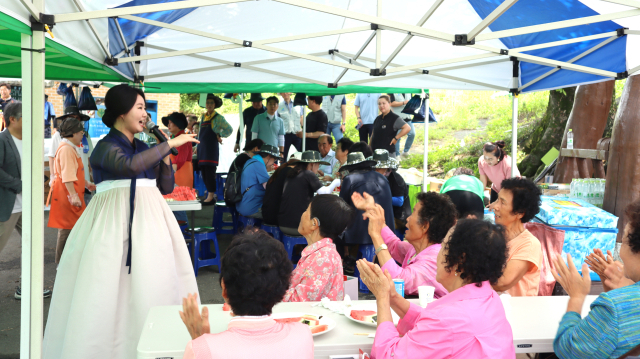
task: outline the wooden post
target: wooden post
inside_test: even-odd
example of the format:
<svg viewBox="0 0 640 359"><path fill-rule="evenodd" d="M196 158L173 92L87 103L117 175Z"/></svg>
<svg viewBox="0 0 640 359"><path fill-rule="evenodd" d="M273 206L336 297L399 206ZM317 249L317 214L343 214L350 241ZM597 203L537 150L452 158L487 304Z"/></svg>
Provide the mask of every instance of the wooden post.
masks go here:
<svg viewBox="0 0 640 359"><path fill-rule="evenodd" d="M624 210L628 204L640 198L640 76L633 76L628 78L622 94L618 111L613 127L613 131L609 149L609 156L603 209L619 217L618 226L619 231L617 241L621 241L623 230L626 224L626 218L624 218Z"/></svg>
<svg viewBox="0 0 640 359"><path fill-rule="evenodd" d="M574 136L574 148L581 149L596 149L598 140L600 140L604 131L612 101L612 96L615 86L615 81L611 81L579 86L576 92L575 99L572 110L567 123L562 141L561 147L566 149L567 135L568 129L572 129ZM558 160L558 164L554 176L554 181L561 183L569 183L574 178L591 178L593 171L593 166L591 161L580 158L569 161L564 157L560 156Z"/></svg>

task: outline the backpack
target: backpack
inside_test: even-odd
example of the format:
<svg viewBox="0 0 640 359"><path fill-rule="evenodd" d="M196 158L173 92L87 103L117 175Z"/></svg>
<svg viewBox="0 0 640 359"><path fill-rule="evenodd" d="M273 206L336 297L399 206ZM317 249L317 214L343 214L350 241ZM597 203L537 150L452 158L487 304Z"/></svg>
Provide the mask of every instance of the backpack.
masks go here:
<svg viewBox="0 0 640 359"><path fill-rule="evenodd" d="M242 201L243 196L252 186L248 188L243 192L241 188L241 179L242 173L244 168L238 168L236 165L235 160L228 174L227 175L227 179L224 186L224 190L223 194L226 205L230 207L235 207L236 204ZM245 165L246 168L246 162Z"/></svg>

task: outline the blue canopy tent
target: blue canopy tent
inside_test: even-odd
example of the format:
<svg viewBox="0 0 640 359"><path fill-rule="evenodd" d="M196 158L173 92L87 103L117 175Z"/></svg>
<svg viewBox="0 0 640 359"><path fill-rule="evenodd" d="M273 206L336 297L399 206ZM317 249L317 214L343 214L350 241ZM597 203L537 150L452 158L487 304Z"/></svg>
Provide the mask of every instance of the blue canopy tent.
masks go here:
<svg viewBox="0 0 640 359"><path fill-rule="evenodd" d="M636 0L430 0L283 0L261 1L233 0L111 0L4 0L0 5L0 64L0 77L23 77L24 118L43 119L43 102L30 100L42 98L44 77L63 80L65 76L79 78L86 74L87 80L138 83L148 92L234 92L302 92L319 95L362 92L419 93L424 89L447 89L509 91L513 93L513 160L517 158L517 95L522 92L537 91L624 78L640 71L640 3ZM25 171L24 239L31 245L23 247L22 353L26 357L39 358L42 333L42 298L35 294L42 288L42 176L36 175L43 171L43 128L26 121L24 133L26 151L23 158ZM46 52L56 44L58 53ZM46 34L52 25L54 38ZM429 151L425 147L425 169ZM73 70L55 72L54 68Z"/></svg>

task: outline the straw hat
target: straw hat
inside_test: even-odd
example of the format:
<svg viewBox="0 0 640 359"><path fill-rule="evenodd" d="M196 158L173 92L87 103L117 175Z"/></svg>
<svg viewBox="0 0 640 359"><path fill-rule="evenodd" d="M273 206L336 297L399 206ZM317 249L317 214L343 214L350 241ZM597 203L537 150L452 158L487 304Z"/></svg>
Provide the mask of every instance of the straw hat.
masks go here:
<svg viewBox="0 0 640 359"><path fill-rule="evenodd" d="M398 169L398 164L397 160L389 156L388 150L382 149L376 149L372 157L368 158L368 160L372 160L378 163L372 167L379 169L391 169L393 170Z"/></svg>
<svg viewBox="0 0 640 359"><path fill-rule="evenodd" d="M349 171L352 170L355 165L363 164L365 166L373 166L377 164L377 162L372 160L366 160L362 152L354 152L348 154L347 161L339 170L341 172L345 170Z"/></svg>

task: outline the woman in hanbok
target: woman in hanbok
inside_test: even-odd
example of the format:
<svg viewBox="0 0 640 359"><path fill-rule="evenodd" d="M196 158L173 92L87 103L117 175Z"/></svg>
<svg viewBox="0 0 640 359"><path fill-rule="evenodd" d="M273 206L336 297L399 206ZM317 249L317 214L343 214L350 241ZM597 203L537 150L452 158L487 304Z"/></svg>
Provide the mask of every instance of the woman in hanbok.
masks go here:
<svg viewBox="0 0 640 359"><path fill-rule="evenodd" d="M195 140L193 135L184 134L151 148L133 136L144 130L147 119L144 92L126 85L119 85L109 89L105 99L106 110L101 120L112 130L95 147L90 160L97 189L97 193L75 225L69 237L59 264L43 342L43 358L48 359L68 358L119 359L135 358L137 345L150 307L181 304L182 298L198 290L193 270L183 236L173 214L161 195L173 192L174 177L169 157L170 149Z"/></svg>

